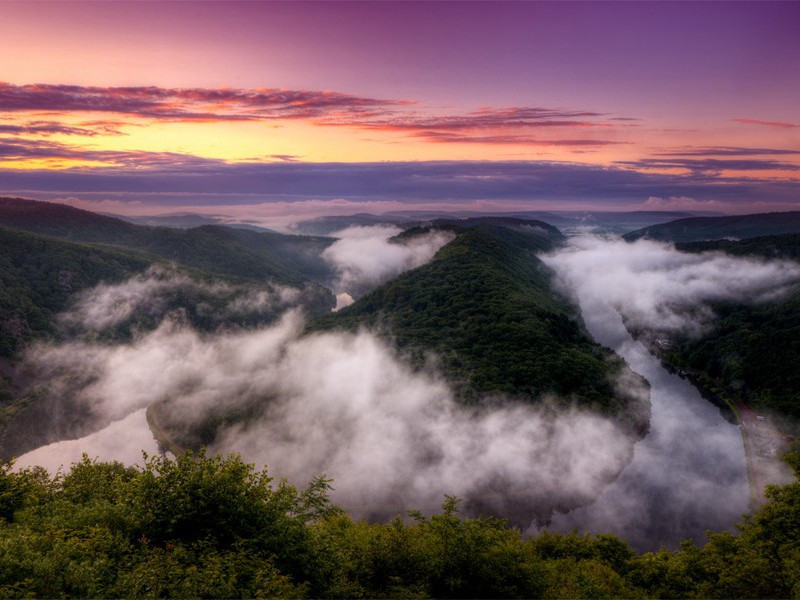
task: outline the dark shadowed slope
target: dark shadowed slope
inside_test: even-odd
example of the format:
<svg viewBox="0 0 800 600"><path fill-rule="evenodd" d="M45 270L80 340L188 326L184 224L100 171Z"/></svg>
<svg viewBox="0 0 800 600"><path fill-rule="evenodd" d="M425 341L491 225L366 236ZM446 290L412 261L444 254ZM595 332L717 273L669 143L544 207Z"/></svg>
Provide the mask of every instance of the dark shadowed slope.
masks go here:
<svg viewBox="0 0 800 600"><path fill-rule="evenodd" d="M800 422L800 294L800 288L791 293L774 301L756 304L719 303L713 307L718 317L700 339L677 339L663 358L676 367L698 372L707 388L719 386L734 397L742 397L759 409L771 409ZM678 249L689 252L722 251L733 255L766 258L786 258L796 260L800 259L800 235L763 236L740 241L699 242L679 245Z"/></svg>
<svg viewBox="0 0 800 600"><path fill-rule="evenodd" d="M334 304L333 294L321 285L309 283L291 289L262 277L249 278L174 265L157 256L129 247L78 243L0 227L0 456L11 456L45 443L86 433L91 421L81 422L81 412L74 409L68 394L36 390L36 401L16 415L21 406L31 399L27 384L34 383L38 373L26 373L17 363L27 345L34 340L98 339L110 343L133 339L136 333L154 329L168 316L182 320L201 330L210 331L234 327L252 327L269 323L290 306L302 306L309 315L329 313ZM237 271L236 254L228 253L225 271ZM15 415L13 425L5 431L8 419ZM70 311L71 319L64 319L64 310ZM81 305L82 294L90 294Z"/></svg>
<svg viewBox="0 0 800 600"><path fill-rule="evenodd" d="M0 356L9 358L28 340L55 332L55 315L66 308L70 299L75 293L103 282L110 283L119 282L145 269L153 263L153 257L115 251L86 244L72 243L18 231L0 228L0 347Z"/></svg>
<svg viewBox="0 0 800 600"><path fill-rule="evenodd" d="M671 242L691 242L709 240L718 240L727 238L739 239L770 235L777 235L791 233L800 233L800 211L793 212L767 213L735 216L715 217L694 217L651 226L628 233L623 236L626 240L631 241L642 238Z"/></svg>
<svg viewBox="0 0 800 600"><path fill-rule="evenodd" d="M212 272L258 279L267 279L277 283L297 286L307 284L312 278L318 281L329 273L318 254L333 241L320 238L264 233L209 225L186 230L136 225L121 220L59 204L0 197L0 226L24 230L71 241L107 244L140 250L183 265Z"/></svg>

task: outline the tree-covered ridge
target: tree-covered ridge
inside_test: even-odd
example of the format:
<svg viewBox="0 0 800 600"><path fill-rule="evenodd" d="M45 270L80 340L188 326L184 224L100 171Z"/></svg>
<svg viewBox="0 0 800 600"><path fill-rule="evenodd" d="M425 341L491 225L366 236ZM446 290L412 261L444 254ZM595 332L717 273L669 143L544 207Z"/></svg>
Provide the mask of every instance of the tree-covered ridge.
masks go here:
<svg viewBox="0 0 800 600"><path fill-rule="evenodd" d="M739 534L713 533L701 548L686 541L679 550L637 554L615 536L541 535L527 537L497 518L459 518L457 498L447 498L440 514L427 517L415 512L386 524L353 521L327 501L329 482L319 477L303 491L278 481L235 458L208 457L201 455L183 455L175 461L153 456L140 469L83 460L62 476L50 477L40 469L13 472L7 465L0 468L0 597L152 597L507 598L780 598L797 596L800 585L800 530L800 483L770 489L768 505L741 523Z"/></svg>
<svg viewBox="0 0 800 600"><path fill-rule="evenodd" d="M308 284L313 279L318 281L331 273L319 255L333 240L329 238L305 236L286 236L274 233L264 233L207 225L186 230L136 225L121 220L59 204L0 197L0 226L18 229L66 240L110 245L134 249L190 267L221 274L268 280L281 284L300 286Z"/></svg>
<svg viewBox="0 0 800 600"><path fill-rule="evenodd" d="M56 316L70 306L79 292L100 284L118 284L156 264L162 268L153 278L183 277L188 285L176 287L175 292L159 315L163 315L170 307L183 309L195 326L208 330L219 323L221 305L245 291L271 290L271 281L171 265L159 257L127 248L104 245L71 242L0 227L0 357L10 358L27 342L35 338L54 334L56 330ZM312 315L328 312L333 304L332 293L321 286L307 282L300 298ZM135 321L127 321L109 331L107 335L128 337L132 326L151 328L158 325L157 315L148 320L148 315L135 314ZM238 315L236 325L250 325L267 322L274 316L265 305L261 315Z"/></svg>
<svg viewBox="0 0 800 600"><path fill-rule="evenodd" d="M736 256L746 256L770 259L783 259L800 260L800 233L791 233L789 234L762 236L741 240L720 240L680 243L676 244L676 249L685 252L691 252L695 253L713 251L717 251Z"/></svg>
<svg viewBox="0 0 800 600"><path fill-rule="evenodd" d="M370 328L383 333L420 366L434 353L461 398L470 401L487 394L501 394L538 399L549 394L590 406L608 414L620 414L632 408L614 394L612 376L622 364L612 353L593 342L583 328L575 307L553 289L550 270L535 256L538 252L553 248L553 242L535 232L527 233L491 225L461 228L456 239L441 249L428 264L400 276L363 297L352 305L331 316L321 317L312 322L310 330ZM633 419L640 426L648 419L638 413Z"/></svg>
<svg viewBox="0 0 800 600"><path fill-rule="evenodd" d="M0 327L0 357L11 357L28 340L55 332L55 315L65 309L74 293L103 282L119 282L147 268L154 261L150 257L114 251L86 244L71 243L31 234L0 228Z"/></svg>
<svg viewBox="0 0 800 600"><path fill-rule="evenodd" d="M698 339L676 339L663 358L675 367L700 373L706 382L721 382L732 395L743 397L757 408L772 409L795 419L800 419L800 302L800 289L796 289L788 295L774 301L754 304L719 303L712 307L717 316L706 332ZM691 252L720 251L737 256L773 259L800 259L800 234L768 236L738 241L702 242L678 245L678 249Z"/></svg>
<svg viewBox="0 0 800 600"><path fill-rule="evenodd" d="M792 233L800 233L800 211L792 212L767 213L733 216L709 217L691 217L649 226L628 233L623 236L628 242L641 238L670 242L693 242L707 240L720 240L728 238L738 239Z"/></svg>
<svg viewBox="0 0 800 600"><path fill-rule="evenodd" d="M0 452L7 451L8 435L33 444L37 438L21 422L38 423L40 429L81 419L78 413L68 419L47 416L51 411L46 394L30 394L25 383L30 377L15 366L26 346L33 340L87 338L109 342L129 341L136 332L155 329L168 314L177 316L198 329L208 331L231 327L252 327L270 323L290 306L301 306L310 314L328 313L334 304L333 294L321 285L308 283L302 288L282 288L260 278L253 279L184 267L134 249L116 246L72 242L0 227ZM98 293L87 299L85 315L76 310L84 294ZM69 397L54 398L68 414ZM97 319L103 313L120 317L106 322ZM285 290L288 301L281 300L281 290ZM63 318L74 312L77 318L70 320Z"/></svg>

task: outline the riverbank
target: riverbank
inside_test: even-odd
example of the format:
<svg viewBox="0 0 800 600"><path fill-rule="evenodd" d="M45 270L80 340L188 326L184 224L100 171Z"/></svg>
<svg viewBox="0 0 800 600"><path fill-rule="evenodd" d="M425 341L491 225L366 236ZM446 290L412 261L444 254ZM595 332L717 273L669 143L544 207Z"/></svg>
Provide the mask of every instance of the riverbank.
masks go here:
<svg viewBox="0 0 800 600"><path fill-rule="evenodd" d="M759 510L767 501L765 493L768 485L787 484L795 479L791 469L781 458L791 449L796 437L783 432L768 415L759 413L740 396L729 390L721 380L711 378L699 371L677 367L668 360L668 353L658 339L638 332L636 337L661 364L667 370L690 382L701 394L707 400L719 408L724 417L733 419L740 431L746 459L749 491L748 505L751 512Z"/></svg>

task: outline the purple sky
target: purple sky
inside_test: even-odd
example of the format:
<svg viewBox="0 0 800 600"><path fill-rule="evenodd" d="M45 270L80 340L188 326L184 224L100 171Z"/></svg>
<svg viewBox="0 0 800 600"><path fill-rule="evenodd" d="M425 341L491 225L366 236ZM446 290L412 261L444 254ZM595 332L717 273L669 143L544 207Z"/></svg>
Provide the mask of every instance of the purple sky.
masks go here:
<svg viewBox="0 0 800 600"><path fill-rule="evenodd" d="M640 208L649 206L737 211L800 208L800 2L386 3L212 3L6 3L0 23L0 53L13 58L0 68L0 191L30 197L69 198L165 210L174 207L330 200L430 203L488 201L544 207ZM468 179L476 168L492 179Z"/></svg>

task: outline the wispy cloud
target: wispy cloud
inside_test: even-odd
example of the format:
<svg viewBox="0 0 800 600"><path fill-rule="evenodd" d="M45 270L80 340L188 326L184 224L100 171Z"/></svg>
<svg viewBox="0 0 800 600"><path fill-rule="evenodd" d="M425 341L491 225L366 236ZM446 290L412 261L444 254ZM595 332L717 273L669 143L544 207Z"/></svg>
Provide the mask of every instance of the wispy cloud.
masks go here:
<svg viewBox="0 0 800 600"><path fill-rule="evenodd" d="M800 128L800 124L780 121L772 121L748 118L737 118L732 121L750 125L757 125L781 128Z"/></svg>
<svg viewBox="0 0 800 600"><path fill-rule="evenodd" d="M0 82L0 111L104 112L171 121L247 121L352 116L373 116L389 107L407 105L412 102L404 100L381 100L328 91L290 90L271 88L246 89L234 88L165 88L153 86L141 87L106 87L44 84L22 85Z"/></svg>
<svg viewBox="0 0 800 600"><path fill-rule="evenodd" d="M421 130L418 135L425 138L429 141L443 143L495 144L500 145L527 145L549 147L582 147L603 146L627 143L625 142L596 139L541 139L528 136L511 134L503 135L471 135L460 133L441 131L431 131Z"/></svg>
<svg viewBox="0 0 800 600"><path fill-rule="evenodd" d="M705 157L728 156L761 156L800 155L800 150L767 148L757 148L722 146L716 147L688 147L671 149L667 151L653 153L654 156L663 157Z"/></svg>
<svg viewBox="0 0 800 600"><path fill-rule="evenodd" d="M154 152L137 150L131 151L118 151L87 149L49 140L0 137L0 161L35 159L52 159L103 163L107 168L130 168L138 170L157 169L164 172L179 169L184 171L204 167L225 165L225 161L201 157L192 154L168 152Z"/></svg>
<svg viewBox="0 0 800 600"><path fill-rule="evenodd" d="M402 99L379 99L329 91L275 89L211 88L111 87L42 84L20 85L0 82L0 113L47 113L54 116L75 113L110 113L140 119L177 122L254 121L304 120L319 126L335 126L406 134L416 138L439 143L510 144L545 146L599 146L620 143L612 140L585 138L575 139L561 138L560 130L637 127L632 117L609 117L605 113L583 110L569 110L540 107L485 107L462 114L433 114L414 100ZM50 123L51 132L40 125L30 123L6 125L6 133L62 133L86 136L119 133L119 127L78 127ZM543 128L552 132L545 140L521 133Z"/></svg>
<svg viewBox="0 0 800 600"><path fill-rule="evenodd" d="M553 131L568 129L621 128L638 126L611 121L630 120L624 117L606 119L606 114L597 112L565 110L537 107L513 107L505 108L487 107L460 115L430 115L397 111L373 117L360 117L350 122L323 121L322 124L347 125L378 131L403 133L432 142L445 143L516 144L546 146L598 146L619 143L614 141L589 139L538 139L518 132L542 129Z"/></svg>
<svg viewBox="0 0 800 600"><path fill-rule="evenodd" d="M66 135L86 136L91 137L99 135L121 135L122 133L115 124L105 123L99 122L95 124L86 124L90 126L73 126L54 121L29 121L24 123L6 124L0 123L0 134L21 135L33 135L48 136L57 134Z"/></svg>
<svg viewBox="0 0 800 600"><path fill-rule="evenodd" d="M632 167L638 169L685 169L699 174L720 173L724 171L766 171L771 170L800 171L800 166L790 163L780 161L752 159L748 160L742 159L713 159L709 158L699 159L682 158L668 159L645 159L634 161L619 161L615 164L627 167Z"/></svg>

